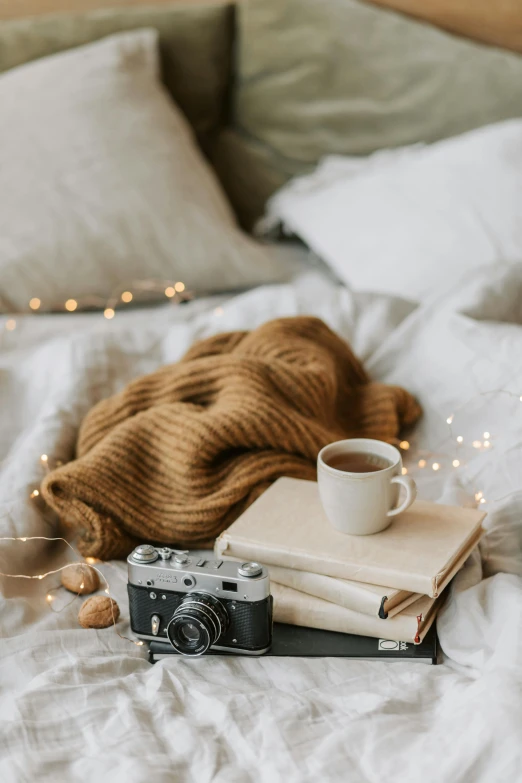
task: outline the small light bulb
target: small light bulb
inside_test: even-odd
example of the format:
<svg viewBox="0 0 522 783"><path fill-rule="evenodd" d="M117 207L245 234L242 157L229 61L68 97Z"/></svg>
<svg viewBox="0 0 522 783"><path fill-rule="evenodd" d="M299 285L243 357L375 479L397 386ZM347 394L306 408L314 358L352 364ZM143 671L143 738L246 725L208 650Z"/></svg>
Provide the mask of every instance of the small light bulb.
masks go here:
<svg viewBox="0 0 522 783"><path fill-rule="evenodd" d="M452 463L453 467L455 467L455 468L460 466L460 461L458 459L454 459Z"/></svg>
<svg viewBox="0 0 522 783"><path fill-rule="evenodd" d="M104 311L104 316L107 320L111 320L113 317L114 319L115 311L111 308L106 308Z"/></svg>
<svg viewBox="0 0 522 783"><path fill-rule="evenodd" d="M30 496L32 498L38 497L39 495L39 491L38 489L34 489Z"/></svg>
<svg viewBox="0 0 522 783"><path fill-rule="evenodd" d="M491 444L489 440L485 440L483 443L484 448L489 448Z"/></svg>
<svg viewBox="0 0 522 783"><path fill-rule="evenodd" d="M483 493L480 491L476 493L475 494L475 500L478 501L483 497Z"/></svg>
<svg viewBox="0 0 522 783"><path fill-rule="evenodd" d="M74 312L77 308L77 301L73 299L68 299L65 303L65 308L70 312Z"/></svg>
<svg viewBox="0 0 522 783"><path fill-rule="evenodd" d="M30 300L29 304L30 308L34 310L38 310L39 309L41 305L41 301L39 298L35 297Z"/></svg>
<svg viewBox="0 0 522 783"><path fill-rule="evenodd" d="M422 459L420 459L418 463L418 465L420 468L424 468L426 465L426 460Z"/></svg>
<svg viewBox="0 0 522 783"><path fill-rule="evenodd" d="M144 642L142 641L137 641L135 642L134 642L136 646L143 646L144 644Z"/></svg>
<svg viewBox="0 0 522 783"><path fill-rule="evenodd" d="M214 314L219 317L223 315L223 311L224 312L222 307L217 307L216 309L215 307Z"/></svg>
<svg viewBox="0 0 522 783"><path fill-rule="evenodd" d="M483 436L485 440L489 440L490 438L490 434L489 432L485 432L484 431Z"/></svg>
<svg viewBox="0 0 522 783"><path fill-rule="evenodd" d="M182 293L185 289L185 284L182 282L176 282L174 287L176 292Z"/></svg>
<svg viewBox="0 0 522 783"><path fill-rule="evenodd" d="M438 471L440 468L440 464L436 462L434 462L432 466L432 468L434 471Z"/></svg>
<svg viewBox="0 0 522 783"><path fill-rule="evenodd" d="M109 594L110 590L109 592L109 588L106 588L105 591L106 594Z"/></svg>
<svg viewBox="0 0 522 783"><path fill-rule="evenodd" d="M27 538L25 537L20 537L19 540L23 542L26 542L27 540Z"/></svg>
<svg viewBox="0 0 522 783"><path fill-rule="evenodd" d="M6 321L5 328L9 331L13 331L16 327L16 323L15 319L9 319Z"/></svg>
<svg viewBox="0 0 522 783"><path fill-rule="evenodd" d="M85 559L86 563L91 564L91 565L96 563L100 562L97 558L91 557L86 557Z"/></svg>
<svg viewBox="0 0 522 783"><path fill-rule="evenodd" d="M48 462L48 455L46 454L42 454L40 458L41 462L46 463Z"/></svg>
<svg viewBox="0 0 522 783"><path fill-rule="evenodd" d="M406 467L402 467L402 475L406 475L408 473L408 469Z"/></svg>
<svg viewBox="0 0 522 783"><path fill-rule="evenodd" d="M48 603L51 603L53 599L53 595L49 594L47 594L46 599Z"/></svg>
<svg viewBox="0 0 522 783"><path fill-rule="evenodd" d="M456 439L459 444L461 444L462 443L464 439L463 440L463 436L459 435Z"/></svg>
<svg viewBox="0 0 522 783"><path fill-rule="evenodd" d="M481 448L481 442L477 440L476 440L472 442L473 448L477 449Z"/></svg>
<svg viewBox="0 0 522 783"><path fill-rule="evenodd" d="M483 504L486 503L486 499L485 498L481 498L479 502L481 503L479 504Z"/></svg>
<svg viewBox="0 0 522 783"><path fill-rule="evenodd" d="M449 425L453 422L454 416L452 413L446 420L446 423Z"/></svg>
<svg viewBox="0 0 522 783"><path fill-rule="evenodd" d="M38 578L40 580L44 578L44 575L39 575Z"/></svg>
<svg viewBox="0 0 522 783"><path fill-rule="evenodd" d="M399 447L403 450L407 451L410 447L410 445L408 441L406 440L404 440L399 443Z"/></svg>
<svg viewBox="0 0 522 783"><path fill-rule="evenodd" d="M170 286L165 289L165 297L166 295L169 299L170 298L174 297L176 292L174 287Z"/></svg>
<svg viewBox="0 0 522 783"><path fill-rule="evenodd" d="M84 589L85 586L83 582L80 585L80 590Z"/></svg>
<svg viewBox="0 0 522 783"><path fill-rule="evenodd" d="M133 294L129 291L126 291L121 294L121 298L123 302L127 303L131 302L133 298Z"/></svg>

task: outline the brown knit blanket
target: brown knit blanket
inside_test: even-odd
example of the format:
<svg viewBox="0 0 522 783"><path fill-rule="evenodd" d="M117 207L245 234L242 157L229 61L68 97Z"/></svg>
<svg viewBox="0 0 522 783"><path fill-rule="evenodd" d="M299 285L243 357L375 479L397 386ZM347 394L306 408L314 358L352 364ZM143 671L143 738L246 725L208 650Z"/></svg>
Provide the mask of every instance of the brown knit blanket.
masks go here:
<svg viewBox="0 0 522 783"><path fill-rule="evenodd" d="M326 443L348 437L369 437L394 442L403 426L414 424L421 410L411 395L402 388L370 382L362 366L348 346L320 320L310 317L276 319L252 331L221 334L195 343L182 360L132 382L122 392L97 404L83 421L79 435L76 460L51 472L43 482L42 492L49 505L79 533L79 549L84 554L104 559L125 557L139 541L163 542L180 546L200 546L214 538L279 476L315 479L317 453Z"/></svg>

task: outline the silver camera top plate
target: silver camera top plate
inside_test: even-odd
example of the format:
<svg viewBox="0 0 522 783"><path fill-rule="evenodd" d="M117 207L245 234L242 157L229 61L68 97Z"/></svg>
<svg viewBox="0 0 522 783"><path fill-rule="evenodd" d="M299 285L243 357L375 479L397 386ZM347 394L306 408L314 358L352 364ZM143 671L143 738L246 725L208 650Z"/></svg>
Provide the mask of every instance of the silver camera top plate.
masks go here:
<svg viewBox="0 0 522 783"><path fill-rule="evenodd" d="M127 558L129 582L136 586L187 593L199 590L210 593L218 597L231 599L241 602L261 601L270 595L270 585L268 569L256 563L217 559L212 551L198 550L177 550L166 547L154 547L144 544L136 548ZM150 558L147 563L142 560L144 555Z"/></svg>

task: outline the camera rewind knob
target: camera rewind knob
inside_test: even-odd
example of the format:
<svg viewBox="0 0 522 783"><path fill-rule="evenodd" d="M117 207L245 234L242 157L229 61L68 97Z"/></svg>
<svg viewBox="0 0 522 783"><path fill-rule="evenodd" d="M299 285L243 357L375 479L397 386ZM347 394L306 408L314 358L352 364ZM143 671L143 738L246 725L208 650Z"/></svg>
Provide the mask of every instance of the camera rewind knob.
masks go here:
<svg viewBox="0 0 522 783"><path fill-rule="evenodd" d="M262 567L259 563L255 562L244 562L238 569L238 574L244 577L250 578L258 576L262 573Z"/></svg>

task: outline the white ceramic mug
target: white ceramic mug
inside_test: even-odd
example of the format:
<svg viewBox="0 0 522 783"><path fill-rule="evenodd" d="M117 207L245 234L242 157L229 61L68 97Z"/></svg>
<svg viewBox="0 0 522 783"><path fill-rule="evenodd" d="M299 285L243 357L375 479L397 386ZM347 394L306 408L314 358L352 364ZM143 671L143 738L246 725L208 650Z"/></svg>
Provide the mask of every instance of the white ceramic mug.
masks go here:
<svg viewBox="0 0 522 783"><path fill-rule="evenodd" d="M393 517L405 511L414 501L417 493L415 482L408 475L402 475L402 460L400 452L393 446L382 441L361 438L338 441L325 446L319 453L317 460L318 485L321 502L329 521L340 532L351 535L367 535L383 531L391 522ZM373 455L382 460L384 467L370 472L353 472L333 467L329 464L330 460L347 455ZM404 488L406 495L404 501L398 505L400 487Z"/></svg>

